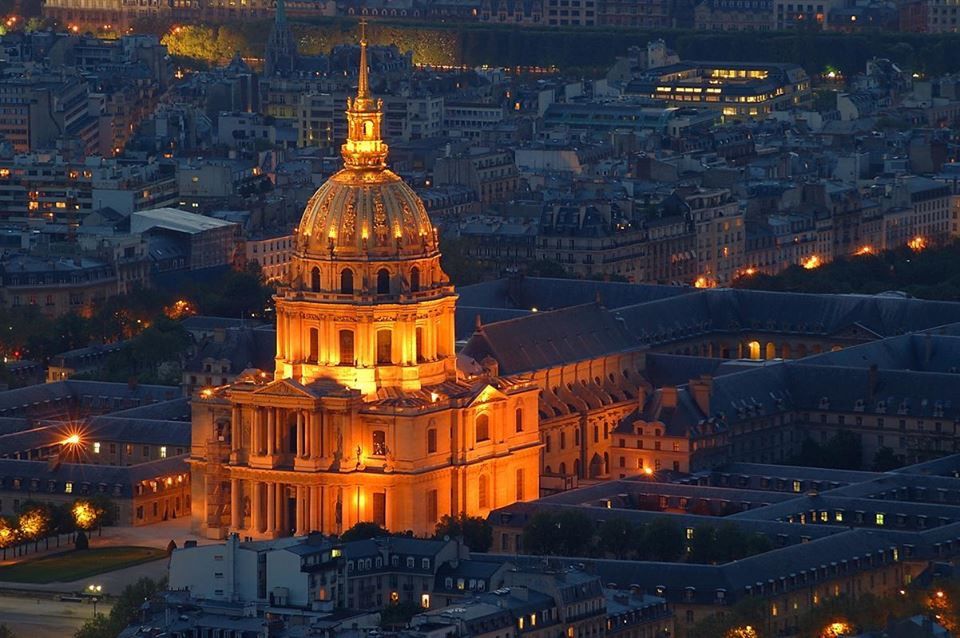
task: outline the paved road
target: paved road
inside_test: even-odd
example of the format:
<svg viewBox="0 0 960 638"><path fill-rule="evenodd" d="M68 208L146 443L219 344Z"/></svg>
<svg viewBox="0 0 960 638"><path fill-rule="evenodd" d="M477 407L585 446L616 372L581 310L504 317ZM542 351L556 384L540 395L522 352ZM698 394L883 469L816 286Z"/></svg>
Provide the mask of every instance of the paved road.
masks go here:
<svg viewBox="0 0 960 638"><path fill-rule="evenodd" d="M19 637L32 638L69 638L88 619L93 616L93 605L86 603L78 603L62 602L48 597L40 598L4 595L0 597L0 623L5 624ZM109 604L97 603L97 613L109 613Z"/></svg>

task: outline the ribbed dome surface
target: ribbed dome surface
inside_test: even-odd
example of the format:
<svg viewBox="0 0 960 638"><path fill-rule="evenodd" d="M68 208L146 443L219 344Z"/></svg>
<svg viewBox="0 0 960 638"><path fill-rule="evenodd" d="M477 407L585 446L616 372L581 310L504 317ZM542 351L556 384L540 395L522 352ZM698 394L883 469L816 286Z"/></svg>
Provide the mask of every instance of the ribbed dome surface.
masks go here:
<svg viewBox="0 0 960 638"><path fill-rule="evenodd" d="M317 257L330 257L332 244L336 255L420 256L435 252L436 246L432 225L421 201L414 191L390 170L360 170L344 169L335 174L317 190L307 203L297 232L296 245L298 251Z"/></svg>

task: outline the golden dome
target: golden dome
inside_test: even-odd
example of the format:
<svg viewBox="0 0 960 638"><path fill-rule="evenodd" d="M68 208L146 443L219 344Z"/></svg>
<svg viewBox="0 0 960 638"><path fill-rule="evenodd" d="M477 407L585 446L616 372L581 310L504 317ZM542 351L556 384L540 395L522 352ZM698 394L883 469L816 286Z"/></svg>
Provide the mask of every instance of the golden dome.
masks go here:
<svg viewBox="0 0 960 638"><path fill-rule="evenodd" d="M318 258L374 256L379 257L423 257L435 253L437 248L435 234L422 202L412 189L394 173L386 169L387 145L381 140L382 101L373 99L369 91L365 28L365 22L361 20L360 61L358 92L355 98L347 100L348 138L341 148L345 168L334 175L316 191L307 204L296 234L296 249L300 254Z"/></svg>
<svg viewBox="0 0 960 638"><path fill-rule="evenodd" d="M437 248L433 228L422 202L415 192L394 173L386 169L374 170L361 170L346 168L335 174L317 190L307 203L296 236L296 248L298 252L311 254L316 257L359 256L367 255L388 257L405 256L421 257L435 252Z"/></svg>

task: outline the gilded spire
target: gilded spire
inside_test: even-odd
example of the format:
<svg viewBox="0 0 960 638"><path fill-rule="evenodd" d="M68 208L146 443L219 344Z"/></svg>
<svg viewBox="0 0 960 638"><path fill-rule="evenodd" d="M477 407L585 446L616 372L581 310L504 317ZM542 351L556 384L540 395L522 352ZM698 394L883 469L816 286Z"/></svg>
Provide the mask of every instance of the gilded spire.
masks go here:
<svg viewBox="0 0 960 638"><path fill-rule="evenodd" d="M369 99L368 63L367 58L366 19L362 18L359 23L360 31L360 53L359 70L358 91L357 96L358 100Z"/></svg>
<svg viewBox="0 0 960 638"><path fill-rule="evenodd" d="M369 75L367 55L366 20L360 19L360 63L358 77L358 88L356 98L347 100L348 139L341 150L345 166L352 169L385 169L388 148L381 138L382 101L371 98L369 87Z"/></svg>

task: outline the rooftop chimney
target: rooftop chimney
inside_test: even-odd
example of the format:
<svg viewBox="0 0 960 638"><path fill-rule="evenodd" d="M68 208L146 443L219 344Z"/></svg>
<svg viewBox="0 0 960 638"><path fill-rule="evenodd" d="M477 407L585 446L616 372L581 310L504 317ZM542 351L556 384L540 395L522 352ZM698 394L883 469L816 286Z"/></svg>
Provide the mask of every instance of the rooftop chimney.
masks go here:
<svg viewBox="0 0 960 638"><path fill-rule="evenodd" d="M678 398L678 389L674 386L667 386L660 389L661 395L661 404L663 408L674 408L677 406Z"/></svg>
<svg viewBox="0 0 960 638"><path fill-rule="evenodd" d="M878 365L874 363L869 366L868 373L868 396L871 401L875 399L878 383Z"/></svg>
<svg viewBox="0 0 960 638"><path fill-rule="evenodd" d="M702 375L700 378L691 380L688 387L698 407L703 414L709 416L710 414L710 396L712 389L712 375Z"/></svg>

